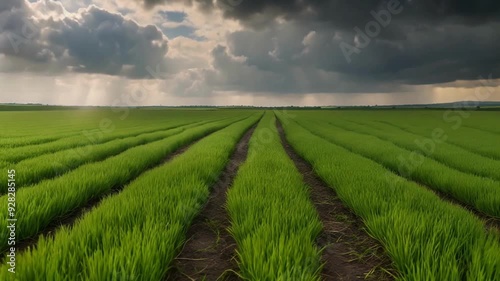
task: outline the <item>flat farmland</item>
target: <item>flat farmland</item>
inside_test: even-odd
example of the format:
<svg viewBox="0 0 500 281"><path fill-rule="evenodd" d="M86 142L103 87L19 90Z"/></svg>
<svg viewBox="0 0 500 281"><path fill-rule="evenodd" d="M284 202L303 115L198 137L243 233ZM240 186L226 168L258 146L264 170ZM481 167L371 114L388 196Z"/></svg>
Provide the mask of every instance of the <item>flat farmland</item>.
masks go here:
<svg viewBox="0 0 500 281"><path fill-rule="evenodd" d="M48 108L0 107L0 230L0 280L155 280L449 280L500 280L500 111L437 109L416 110L376 109L354 110L320 109L316 110L204 108Z"/></svg>

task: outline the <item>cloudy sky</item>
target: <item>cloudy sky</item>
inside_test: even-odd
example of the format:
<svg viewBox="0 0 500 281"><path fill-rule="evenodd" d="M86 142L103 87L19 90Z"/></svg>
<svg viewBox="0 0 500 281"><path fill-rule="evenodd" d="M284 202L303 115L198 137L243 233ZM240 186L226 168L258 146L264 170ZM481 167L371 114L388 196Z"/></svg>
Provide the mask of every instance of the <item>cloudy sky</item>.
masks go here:
<svg viewBox="0 0 500 281"><path fill-rule="evenodd" d="M466 100L500 100L500 1L494 0L180 0L0 0L0 102L44 103L70 105L233 105L346 105L427 103Z"/></svg>

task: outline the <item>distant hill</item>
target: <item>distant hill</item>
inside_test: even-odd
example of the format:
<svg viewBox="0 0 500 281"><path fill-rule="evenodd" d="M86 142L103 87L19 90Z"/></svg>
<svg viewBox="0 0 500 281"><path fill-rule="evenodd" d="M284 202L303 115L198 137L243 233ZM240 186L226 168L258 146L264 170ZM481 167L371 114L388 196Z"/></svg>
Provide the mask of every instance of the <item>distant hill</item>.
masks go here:
<svg viewBox="0 0 500 281"><path fill-rule="evenodd" d="M60 110L64 110L85 109L90 109L94 107L90 107L68 106L53 105L35 104L26 104L6 103L0 104L0 111L39 111Z"/></svg>
<svg viewBox="0 0 500 281"><path fill-rule="evenodd" d="M416 104L394 105L356 106L327 106L321 108L329 108L352 109L437 109L460 108L478 108L482 110L500 110L500 101L487 101L483 102L471 101L459 101L457 102L444 103L424 104Z"/></svg>
<svg viewBox="0 0 500 281"><path fill-rule="evenodd" d="M493 102L489 101L484 102L472 101L461 101L457 102L446 103L426 104L422 104L404 105L395 106L398 107L425 108L459 108L466 107L464 108L473 107L500 107L500 102L494 101Z"/></svg>

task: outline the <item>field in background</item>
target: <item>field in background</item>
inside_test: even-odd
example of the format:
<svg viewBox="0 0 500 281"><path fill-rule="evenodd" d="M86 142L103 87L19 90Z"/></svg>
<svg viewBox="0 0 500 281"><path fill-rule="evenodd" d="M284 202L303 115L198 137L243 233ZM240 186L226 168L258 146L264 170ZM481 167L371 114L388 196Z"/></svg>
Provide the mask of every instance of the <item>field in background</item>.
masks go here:
<svg viewBox="0 0 500 281"><path fill-rule="evenodd" d="M500 280L500 112L458 109L428 110L344 110L327 109L321 110L198 108L167 109L161 108L50 108L2 106L0 110L0 214L0 250L3 260L0 270L0 280L357 280Z"/></svg>

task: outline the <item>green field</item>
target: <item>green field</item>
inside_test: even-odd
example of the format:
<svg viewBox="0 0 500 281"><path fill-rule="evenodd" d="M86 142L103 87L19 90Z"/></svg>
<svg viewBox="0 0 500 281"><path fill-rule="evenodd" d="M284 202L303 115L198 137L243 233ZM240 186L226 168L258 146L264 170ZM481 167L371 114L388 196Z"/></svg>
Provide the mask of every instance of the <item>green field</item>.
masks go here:
<svg viewBox="0 0 500 281"><path fill-rule="evenodd" d="M480 280L489 281L500 280L500 125L500 111L380 109L376 110L324 109L320 110L201 108L77 108L22 106L1 106L0 111L0 214L0 250L2 254L0 280L265 280Z"/></svg>

